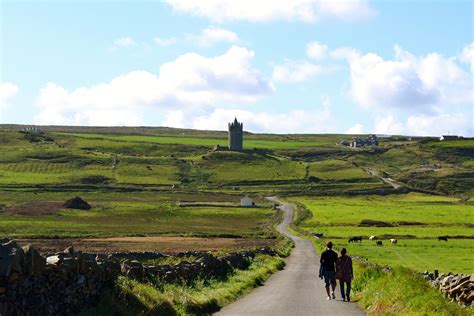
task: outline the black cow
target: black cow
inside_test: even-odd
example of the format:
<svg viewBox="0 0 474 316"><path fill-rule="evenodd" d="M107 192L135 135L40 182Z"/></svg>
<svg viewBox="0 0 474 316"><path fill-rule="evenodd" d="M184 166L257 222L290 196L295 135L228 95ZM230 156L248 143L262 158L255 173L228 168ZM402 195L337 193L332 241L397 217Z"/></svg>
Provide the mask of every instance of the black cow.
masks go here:
<svg viewBox="0 0 474 316"><path fill-rule="evenodd" d="M378 241L376 241L376 246L382 246L382 241L380 240Z"/></svg>
<svg viewBox="0 0 474 316"><path fill-rule="evenodd" d="M359 241L360 242L362 241L362 237L360 236L353 236L349 238L348 243Z"/></svg>
<svg viewBox="0 0 474 316"><path fill-rule="evenodd" d="M438 239L440 241L446 241L447 242L448 241L448 237L446 236L439 236Z"/></svg>
<svg viewBox="0 0 474 316"><path fill-rule="evenodd" d="M312 233L313 236L318 238L322 238L323 237L323 233Z"/></svg>

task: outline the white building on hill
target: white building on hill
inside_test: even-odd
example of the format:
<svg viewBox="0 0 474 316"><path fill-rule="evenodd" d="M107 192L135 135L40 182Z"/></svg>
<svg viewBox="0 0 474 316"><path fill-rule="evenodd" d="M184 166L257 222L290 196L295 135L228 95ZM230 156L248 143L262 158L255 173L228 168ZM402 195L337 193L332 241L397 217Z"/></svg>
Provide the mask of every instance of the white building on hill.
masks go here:
<svg viewBox="0 0 474 316"><path fill-rule="evenodd" d="M244 207L251 207L255 206L255 203L254 202L250 197L246 196L244 197L240 200L240 203L243 208Z"/></svg>

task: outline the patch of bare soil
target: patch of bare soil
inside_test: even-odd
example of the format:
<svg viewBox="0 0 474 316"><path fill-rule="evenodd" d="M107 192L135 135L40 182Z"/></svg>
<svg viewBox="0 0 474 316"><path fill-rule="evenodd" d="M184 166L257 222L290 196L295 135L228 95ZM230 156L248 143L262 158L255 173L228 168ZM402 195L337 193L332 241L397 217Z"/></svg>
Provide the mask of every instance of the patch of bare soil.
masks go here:
<svg viewBox="0 0 474 316"><path fill-rule="evenodd" d="M140 252L147 251L169 253L169 254L188 251L208 251L235 250L245 248L272 246L276 240L258 239L234 238L212 238L190 237L115 237L110 238L79 239L75 238L53 239L21 239L16 241L22 246L30 243L35 245L41 253L50 253L62 251L69 246L73 245L75 249L90 253L132 252Z"/></svg>
<svg viewBox="0 0 474 316"><path fill-rule="evenodd" d="M36 201L38 202L33 202L11 206L6 208L4 213L7 214L30 215L40 215L53 214L59 211L64 208L64 202L56 202Z"/></svg>

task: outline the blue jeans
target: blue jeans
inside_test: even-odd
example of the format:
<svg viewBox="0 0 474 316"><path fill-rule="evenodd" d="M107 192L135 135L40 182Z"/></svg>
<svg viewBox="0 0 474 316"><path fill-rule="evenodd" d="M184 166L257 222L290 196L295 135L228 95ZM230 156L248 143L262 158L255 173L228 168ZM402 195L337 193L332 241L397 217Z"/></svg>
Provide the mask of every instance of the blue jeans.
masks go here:
<svg viewBox="0 0 474 316"><path fill-rule="evenodd" d="M347 299L349 300L350 298L351 282L349 282L339 281L341 294L342 299L348 298ZM346 284L346 288L344 292L344 284Z"/></svg>

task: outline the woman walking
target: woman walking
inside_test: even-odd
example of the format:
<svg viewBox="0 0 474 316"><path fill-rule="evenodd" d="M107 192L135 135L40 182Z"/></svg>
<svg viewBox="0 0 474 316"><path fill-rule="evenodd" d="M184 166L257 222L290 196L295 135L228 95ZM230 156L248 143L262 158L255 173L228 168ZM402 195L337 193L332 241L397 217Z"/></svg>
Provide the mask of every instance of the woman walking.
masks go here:
<svg viewBox="0 0 474 316"><path fill-rule="evenodd" d="M353 270L351 257L346 254L347 252L346 248L342 248L341 252L341 256L337 259L336 266L336 276L339 280L341 295L343 301L350 301L351 281L353 277Z"/></svg>

